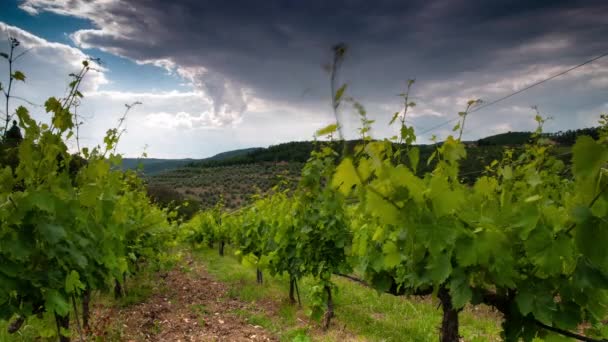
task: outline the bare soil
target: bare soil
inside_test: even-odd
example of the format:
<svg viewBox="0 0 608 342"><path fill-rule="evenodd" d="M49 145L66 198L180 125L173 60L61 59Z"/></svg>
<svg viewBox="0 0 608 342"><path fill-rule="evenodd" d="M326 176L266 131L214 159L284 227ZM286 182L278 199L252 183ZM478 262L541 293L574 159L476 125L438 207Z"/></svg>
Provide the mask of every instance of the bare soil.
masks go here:
<svg viewBox="0 0 608 342"><path fill-rule="evenodd" d="M228 285L214 280L202 266L187 258L183 264L167 272L154 275L158 283L150 297L143 302L122 308L114 306L102 305L94 306L91 333L105 340L142 341L275 341L279 340L261 327L247 323L244 319L235 314L237 310L246 308L248 304L227 296Z"/></svg>

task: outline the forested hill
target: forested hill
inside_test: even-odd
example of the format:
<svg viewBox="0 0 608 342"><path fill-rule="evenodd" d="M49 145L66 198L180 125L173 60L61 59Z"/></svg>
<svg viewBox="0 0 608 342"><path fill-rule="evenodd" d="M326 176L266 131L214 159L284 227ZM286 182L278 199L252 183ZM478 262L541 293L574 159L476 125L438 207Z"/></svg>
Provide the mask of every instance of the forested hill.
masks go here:
<svg viewBox="0 0 608 342"><path fill-rule="evenodd" d="M310 154L314 147L314 142L310 141L302 141L298 142L291 142L274 145L264 148L253 149L247 153L243 153L230 157L218 159L208 159L200 161L193 161L186 166L191 167L206 167L238 165L262 162L306 162ZM507 132L483 138L476 141L469 141L465 143L471 148L489 146L509 146L513 147L520 146L529 141L533 133L531 132ZM546 133L542 135L558 144L566 147L573 145L578 135L589 135L594 138L598 138L598 128L585 128L583 129L563 131L552 133ZM432 151L434 145L419 145L423 154L427 150ZM352 140L347 142L348 147L354 146L358 141Z"/></svg>
<svg viewBox="0 0 608 342"><path fill-rule="evenodd" d="M146 172L150 193L155 198L179 202L185 199L197 204L191 207L211 208L222 198L227 208L235 209L250 202L251 196L257 193L265 193L281 181L289 180L291 186L295 186L300 175L302 167L309 157L316 144L311 141L284 143L268 147L229 151L204 160L191 160L185 164L158 172ZM460 176L465 183L473 183L493 160L499 160L507 146L517 154L531 137L532 132L508 132L465 143L467 150L467 155L460 165ZM570 148L578 135L585 134L597 137L597 129L583 129L581 130L545 134L545 137L555 142L556 146L554 153L566 163L570 162ZM435 164L426 162L436 149L436 145L419 145L420 155L417 171L421 175L433 169ZM351 149L357 141L347 141L347 149ZM341 142L336 142L335 150L342 151ZM408 159L404 157L404 163L409 163Z"/></svg>
<svg viewBox="0 0 608 342"><path fill-rule="evenodd" d="M249 152L222 159L210 159L191 163L186 166L193 167L210 167L219 166L238 165L262 162L304 162L309 158L310 154L314 147L314 142L310 141L301 141L299 142L291 142L274 145L264 148L253 149Z"/></svg>
<svg viewBox="0 0 608 342"><path fill-rule="evenodd" d="M531 132L508 132L487 137L478 140L476 144L480 146L495 145L506 145L515 146L524 144L529 141L533 133ZM553 141L557 144L565 146L570 146L574 144L577 137L581 135L587 135L597 139L599 135L599 130L596 126L591 128L586 128L574 130L561 131L553 133L545 133L543 136Z"/></svg>
<svg viewBox="0 0 608 342"><path fill-rule="evenodd" d="M314 141L302 141L298 142L291 142L274 145L264 148L254 147L223 152L205 159L149 159L123 158L123 169L135 169L141 161L143 165L145 174L152 175L184 167L195 167L195 168L240 165L265 162L294 162L303 163L308 159L314 147ZM499 157L502 149L485 148L491 146L521 146L531 138L533 132L508 132L487 137L474 141L467 142L468 147L473 149L474 156L483 156L483 160L492 157ZM598 128L583 128L585 129L572 130L543 134L560 146L571 146L578 135L589 135L597 139L598 133ZM421 145L421 159L433 152L433 145ZM346 142L348 146L353 146L358 142L355 140ZM475 167L477 163L473 163L470 167Z"/></svg>

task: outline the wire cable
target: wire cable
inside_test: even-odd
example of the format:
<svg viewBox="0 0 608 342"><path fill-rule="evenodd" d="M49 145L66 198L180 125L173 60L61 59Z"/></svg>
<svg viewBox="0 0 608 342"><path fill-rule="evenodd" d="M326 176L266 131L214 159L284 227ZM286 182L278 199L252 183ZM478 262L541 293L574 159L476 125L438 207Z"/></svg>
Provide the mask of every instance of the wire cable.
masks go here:
<svg viewBox="0 0 608 342"><path fill-rule="evenodd" d="M468 114L471 114L503 101L514 96L524 92L532 88L552 80L556 78L564 75L574 70L596 61L604 57L608 56L608 51L584 62L560 72L547 78L527 86L519 90L497 99L487 103L482 104L479 106L470 110ZM460 119L457 117L452 119L445 121L419 133L419 135L423 135Z"/></svg>

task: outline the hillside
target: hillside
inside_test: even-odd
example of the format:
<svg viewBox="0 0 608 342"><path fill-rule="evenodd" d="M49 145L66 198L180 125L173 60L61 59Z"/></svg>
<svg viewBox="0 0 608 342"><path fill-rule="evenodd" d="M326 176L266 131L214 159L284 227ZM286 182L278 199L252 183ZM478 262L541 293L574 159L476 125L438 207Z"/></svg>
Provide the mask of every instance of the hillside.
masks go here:
<svg viewBox="0 0 608 342"><path fill-rule="evenodd" d="M477 140L477 145L481 146L494 145L498 145L502 146L506 145L511 146L523 145L531 140L533 133L531 132L507 132L490 136ZM599 135L599 127L592 127L582 129L562 131L550 133L543 133L543 137L551 140L557 144L566 146L570 146L574 144L577 137L581 135L587 135L597 139Z"/></svg>
<svg viewBox="0 0 608 342"><path fill-rule="evenodd" d="M256 147L233 150L220 153L206 159L187 159L123 158L123 169L136 169L141 161L144 167L144 173L150 176L181 168L197 168L242 165L265 162L292 162L305 163L316 144L312 141L301 141L278 144L263 148ZM482 150L489 146L509 146L514 147L524 145L531 137L533 132L507 132L468 142L469 146L478 146L483 149L475 151L472 160L477 160L478 156L484 160L491 156L499 157L502 150L497 151L493 148ZM543 135L560 145L569 146L573 144L577 136L584 134L597 138L597 128L585 128L585 129L562 131L554 133L547 133ZM421 160L425 160L424 156L428 156L432 153L433 145L418 145L421 149ZM348 146L353 146L357 140L346 141ZM470 168L475 168L479 164L474 162Z"/></svg>
<svg viewBox="0 0 608 342"><path fill-rule="evenodd" d="M174 193L169 197L176 201L188 199L204 208L213 207L223 196L226 207L234 209L250 202L252 195L268 191L282 180L286 181L288 187L294 187L299 177L301 168L309 157L316 143L312 141L301 141L284 143L263 148L253 148L228 151L203 160L163 160L158 160L158 164L150 163L146 173L149 186L155 193ZM513 148L516 155L521 146L530 140L532 132L508 132L466 142L467 156L461 165L460 176L465 183L473 183L484 171L486 166L494 160L500 159L505 148ZM577 136L584 134L593 136L597 136L597 127L545 134L543 135L557 144L555 151L565 163L569 163L569 151ZM426 163L435 150L436 145L418 145L421 153L417 170L419 175L434 169L434 162ZM347 150L351 150L358 141L346 141ZM341 150L340 142L335 142L335 150ZM405 158L402 163L410 163Z"/></svg>
<svg viewBox="0 0 608 342"><path fill-rule="evenodd" d="M247 148L228 151L220 153L208 158L202 160L199 162L206 162L217 161L228 160L234 158L238 158L238 157L247 155L251 153L255 153L256 151L263 150L263 148L254 147L252 148Z"/></svg>
<svg viewBox="0 0 608 342"><path fill-rule="evenodd" d="M141 163L143 166L144 173L150 175L159 173L168 170L179 168L191 163L195 161L194 159L167 159L145 158L123 158L122 163L122 168L126 170L127 169L137 169Z"/></svg>
<svg viewBox="0 0 608 342"><path fill-rule="evenodd" d="M281 181L286 182L287 186L294 186L299 176L303 163L298 162L282 163L261 162L249 164L212 167L187 167L169 171L146 178L153 193L166 192L174 189L179 195L175 199L182 198L198 202L202 208L213 207L223 196L226 207L234 209L248 203L253 195L267 192Z"/></svg>
<svg viewBox="0 0 608 342"><path fill-rule="evenodd" d="M211 167L220 166L239 165L263 162L298 162L303 163L307 161L311 152L314 148L314 141L299 141L297 142L291 142L272 145L266 148L252 148L249 152L234 154L235 150L223 153L228 158L210 158L189 164L188 167ZM247 151L245 150L236 150L239 151Z"/></svg>
<svg viewBox="0 0 608 342"><path fill-rule="evenodd" d="M141 163L143 166L143 170L146 175L152 175L190 165L192 165L203 162L218 162L224 160L228 160L249 154L262 148L244 148L246 149L241 149L223 152L208 158L202 159L169 159L147 158L123 158L122 163L122 169L137 169Z"/></svg>
<svg viewBox="0 0 608 342"><path fill-rule="evenodd" d="M306 162L315 145L314 141L300 141L273 145L266 148L255 148L247 150L240 150L225 152L226 158L210 158L190 163L187 167L210 167L236 165L264 162ZM506 132L471 141L465 142L466 145L473 149L471 161L492 156L499 157L502 150L505 146L514 147L521 146L530 140L533 132ZM594 138L598 137L598 127L549 133L544 133L543 137L551 140L561 146L567 147L573 145L578 135L588 135ZM425 160L424 155L430 155L434 149L434 145L417 145L421 150L421 160ZM349 150L360 141L350 140L346 142ZM488 146L497 146L501 147L498 151ZM341 150L341 146L335 146L337 150ZM342 144L336 141L336 145ZM232 152L244 152L234 154ZM480 147L480 149L473 148Z"/></svg>
<svg viewBox="0 0 608 342"><path fill-rule="evenodd" d="M499 134L479 139L476 144L480 146L493 145L522 145L529 141L532 135L532 132L508 132L506 133Z"/></svg>

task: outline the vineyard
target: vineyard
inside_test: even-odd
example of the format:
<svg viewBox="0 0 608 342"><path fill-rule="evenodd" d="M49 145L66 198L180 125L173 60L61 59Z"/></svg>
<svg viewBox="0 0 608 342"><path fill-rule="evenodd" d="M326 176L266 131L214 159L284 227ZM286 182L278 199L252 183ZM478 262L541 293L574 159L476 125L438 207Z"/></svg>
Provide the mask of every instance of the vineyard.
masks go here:
<svg viewBox="0 0 608 342"><path fill-rule="evenodd" d="M185 226L186 239L194 245L218 243L220 255L227 243L233 244L243 262L257 267L257 282L263 282L263 273L288 275L290 301L296 302L299 279L310 276L316 280L310 303L311 312L327 330L334 315L333 291L337 288L332 276L341 275L394 295L433 295L439 299L443 313L440 341L459 341L459 314L465 305L489 304L504 316L502 338L510 341L565 337L594 341L608 337L605 325L608 255L603 247L608 243L605 224L607 199L605 169L608 156L606 117L601 118L602 129L597 140L587 136L578 138L572 150L571 171L551 153L552 145L542 134L543 118L537 113L538 128L531 143L517 157L508 149L501 158L487 165L482 175L469 187L459 176L460 161L467 156L461 139L467 116L480 101L470 100L454 129L455 135L448 137L427 160L421 160L419 149L409 144L415 140L414 130L406 125L405 116L414 103L407 101L413 80L404 96L404 109L393 116L390 124L400 123L400 136L393 138L405 146L395 149L391 140L374 141L369 137L372 121L368 119L364 107L346 95L346 85L336 86L336 76L344 51L337 47L332 73L332 99L337 121L339 108L345 103L352 104L361 117L361 143L350 153L340 153L321 141L303 169L299 185L295 191L280 191L236 212L221 214L221 207L200 214ZM317 131L317 137L343 137L338 123ZM418 167L436 160L435 168L421 176L417 175Z"/></svg>
<svg viewBox="0 0 608 342"><path fill-rule="evenodd" d="M608 222L608 181L605 166L608 161L608 117L601 116L598 136L578 136L565 162L542 130L545 119L537 113L538 128L521 150L507 149L497 159L489 160L474 178L462 178L461 168L468 151L461 140L467 118L481 102L472 99L460 114L452 135L425 154L414 143L416 139L414 129L406 124L407 113L416 104L409 99L415 82L411 81L403 95L403 108L385 121L398 127L399 136L381 140L372 139L373 122L362 105L348 95L347 85L338 83L338 73L347 49L336 45L331 70L331 94L335 123L317 131L312 153L304 165L270 166L258 185L263 189L247 204L241 196L228 206L219 198L185 222L175 212L152 203L143 182L134 171L120 171L121 156L116 152L130 104L117 127L109 129L102 144L89 148L79 145L79 120L73 109L84 98L79 85L95 67L95 60L83 61L81 70L73 74L66 97L48 99L43 106L51 121L38 123L22 105L10 112L11 90L27 79L24 73L14 69L14 53L19 50L19 41L12 39L10 52L0 55L9 65L9 81L1 86L6 102L0 169L0 318L10 336L16 336L28 321L37 320L40 339L89 339L92 300L106 296L124 297L126 284L143 273L158 271L172 281L175 270L167 271L186 254L217 249L217 260L233 256L252 272L259 288L281 281L290 305L307 308L307 316L324 331L331 331L339 318L336 297L343 287L373 289L377 296L418 297L439 301L442 317L432 335L444 342L459 341L463 333L460 325L463 312L482 305L500 315L502 324L499 334L504 341L563 340L605 341L608 337ZM339 118L344 107L352 106L360 120L359 141L347 147ZM211 172L194 176L176 173L162 176L168 187L176 187L173 178L188 177L202 192L185 195L209 197L207 186L215 181ZM183 286L191 293L204 294L218 284L199 277ZM275 173L284 172L288 181L270 182ZM224 172L235 171L222 165Z"/></svg>
<svg viewBox="0 0 608 342"><path fill-rule="evenodd" d="M196 167L190 167L167 171L159 174L147 177L148 188L153 196L157 192L166 189L171 189L181 194L182 200L188 200L193 203L198 203L201 208L211 208L222 199L227 209L234 209L249 204L252 195L269 192L276 184L285 183L291 186L295 185L303 164L298 162L284 163L274 163L266 162L243 165L233 165L202 168Z"/></svg>

